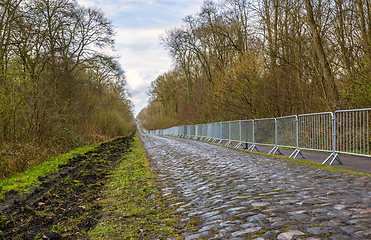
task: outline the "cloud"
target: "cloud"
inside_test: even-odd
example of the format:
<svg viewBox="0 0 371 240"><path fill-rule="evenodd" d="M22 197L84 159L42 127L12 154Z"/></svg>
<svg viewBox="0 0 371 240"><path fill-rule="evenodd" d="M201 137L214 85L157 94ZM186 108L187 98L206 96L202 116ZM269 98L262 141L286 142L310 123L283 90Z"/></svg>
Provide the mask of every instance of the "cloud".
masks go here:
<svg viewBox="0 0 371 240"><path fill-rule="evenodd" d="M172 63L167 51L163 49L159 42L159 35L165 30L158 28L119 28L117 31L116 46L117 52L121 57L119 61L126 73L127 81L129 85L129 89L132 95L132 100L135 105L135 114L138 114L142 108L146 107L148 100L148 95L147 97L148 88L151 82L156 79L159 74L171 68Z"/></svg>
<svg viewBox="0 0 371 240"><path fill-rule="evenodd" d="M172 27L181 25L183 18L188 15L193 14L199 11L204 0L104 0L76 0L81 6L101 8L105 15L112 20L116 33L116 54L121 57L119 61L122 67L125 71L128 84L128 89L132 95L131 99L135 106L135 115L139 113L142 108L146 107L148 100L147 92L150 84L159 74L169 70L173 65L168 53L160 43L159 36Z"/></svg>
<svg viewBox="0 0 371 240"><path fill-rule="evenodd" d="M97 7L102 9L111 20L120 25L133 26L154 26L153 23L161 23L161 25L170 25L175 23L179 23L183 16L197 12L202 4L204 0L187 0L189 1L181 0L95 0L91 1L87 0L78 0L78 3L83 6L90 7ZM135 23L136 16L144 20L135 25ZM115 19L124 19L126 22L119 22Z"/></svg>

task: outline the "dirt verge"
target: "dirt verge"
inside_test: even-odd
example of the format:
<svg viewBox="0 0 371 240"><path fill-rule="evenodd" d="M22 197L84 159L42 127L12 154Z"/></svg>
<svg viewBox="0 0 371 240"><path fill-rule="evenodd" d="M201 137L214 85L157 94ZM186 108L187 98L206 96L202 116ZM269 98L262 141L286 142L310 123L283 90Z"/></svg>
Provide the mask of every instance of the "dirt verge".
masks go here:
<svg viewBox="0 0 371 240"><path fill-rule="evenodd" d="M0 239L69 239L84 238L86 232L95 226L102 215L102 206L98 203L99 198L103 197L101 191L111 171L119 164L123 157L130 149L130 145L133 140L133 136L121 138L99 145L95 150L71 159L68 164L58 166L60 169L58 172L48 176L39 178L40 184L29 193L21 195L14 191L8 191L4 200L1 204L0 209L1 216L0 223Z"/></svg>

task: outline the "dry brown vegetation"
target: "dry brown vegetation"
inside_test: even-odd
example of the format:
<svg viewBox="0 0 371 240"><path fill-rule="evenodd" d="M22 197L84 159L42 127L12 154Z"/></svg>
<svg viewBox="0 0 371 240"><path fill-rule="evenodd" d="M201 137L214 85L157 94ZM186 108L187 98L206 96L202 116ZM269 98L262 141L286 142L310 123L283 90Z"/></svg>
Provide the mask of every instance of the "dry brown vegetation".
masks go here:
<svg viewBox="0 0 371 240"><path fill-rule="evenodd" d="M0 179L16 172L21 171L54 155L88 143L127 134L132 131L134 126L131 106L125 86L126 83L124 73L116 59L104 53L106 49L114 49L114 33L112 24L99 9L80 7L72 0L2 0L0 4Z"/></svg>
<svg viewBox="0 0 371 240"><path fill-rule="evenodd" d="M143 126L149 129L166 128L175 125L201 123L239 119L249 119L334 110L348 108L361 108L371 106L371 4L369 0L357 0L353 1L341 0L330 1L318 0L260 0L256 1L240 0L221 0L217 2L205 1L200 13L186 17L182 26L168 30L162 37L163 44L169 50L175 65L174 69L157 78L152 84L150 90L151 102L138 116Z"/></svg>

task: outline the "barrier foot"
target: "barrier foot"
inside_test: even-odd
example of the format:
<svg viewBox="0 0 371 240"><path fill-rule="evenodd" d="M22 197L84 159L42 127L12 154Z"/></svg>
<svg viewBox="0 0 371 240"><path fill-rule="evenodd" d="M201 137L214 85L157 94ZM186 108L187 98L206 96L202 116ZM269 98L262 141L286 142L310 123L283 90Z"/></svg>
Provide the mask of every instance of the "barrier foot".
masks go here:
<svg viewBox="0 0 371 240"><path fill-rule="evenodd" d="M332 156L332 159L329 165L332 165L335 160L337 160L342 166L343 164L338 154L339 153L333 153L321 164L325 164Z"/></svg>
<svg viewBox="0 0 371 240"><path fill-rule="evenodd" d="M223 141L221 140L216 144L222 144Z"/></svg>
<svg viewBox="0 0 371 240"><path fill-rule="evenodd" d="M230 141L226 143L225 146L230 146L231 145L231 141Z"/></svg>
<svg viewBox="0 0 371 240"><path fill-rule="evenodd" d="M238 143L235 147L236 148L240 148L242 145L242 143Z"/></svg>
<svg viewBox="0 0 371 240"><path fill-rule="evenodd" d="M305 158L305 157L301 151L300 149L296 149L289 157L290 158L292 158L296 159L299 154L301 155L304 160Z"/></svg>
<svg viewBox="0 0 371 240"><path fill-rule="evenodd" d="M246 150L250 151L254 151L255 148L257 152L258 151L259 153L259 151L256 145L254 144L252 145Z"/></svg>
<svg viewBox="0 0 371 240"><path fill-rule="evenodd" d="M282 155L283 155L279 148L278 147L274 147L268 154L273 154L273 155L277 152L279 152L281 156Z"/></svg>

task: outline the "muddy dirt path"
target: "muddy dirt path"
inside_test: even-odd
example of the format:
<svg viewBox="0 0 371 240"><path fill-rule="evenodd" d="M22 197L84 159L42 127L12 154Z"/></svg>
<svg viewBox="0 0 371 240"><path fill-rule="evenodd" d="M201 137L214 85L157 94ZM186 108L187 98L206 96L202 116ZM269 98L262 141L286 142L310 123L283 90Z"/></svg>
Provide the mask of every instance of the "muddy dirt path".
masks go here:
<svg viewBox="0 0 371 240"><path fill-rule="evenodd" d="M68 164L59 166L60 170L58 172L46 177L39 177L40 185L32 189L30 193L21 195L14 191L7 192L5 200L1 203L0 210L1 215L0 222L0 239L25 239L83 239L87 231L96 225L99 219L103 216L102 207L96 202L100 198L104 198L101 193L102 188L111 171L117 166L125 153L130 150L130 145L133 140L133 136L123 138L119 138L110 142L101 144L98 148L83 155L78 156L71 159ZM61 234L57 232L63 232L63 238Z"/></svg>

